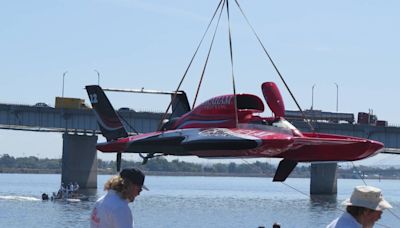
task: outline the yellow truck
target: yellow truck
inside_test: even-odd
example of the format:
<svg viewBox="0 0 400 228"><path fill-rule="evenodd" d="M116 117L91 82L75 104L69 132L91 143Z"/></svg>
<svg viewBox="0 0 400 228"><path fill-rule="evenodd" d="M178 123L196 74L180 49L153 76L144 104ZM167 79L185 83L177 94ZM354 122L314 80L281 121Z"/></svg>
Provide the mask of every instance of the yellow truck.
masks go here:
<svg viewBox="0 0 400 228"><path fill-rule="evenodd" d="M85 104L85 100L84 99L76 98L58 97L56 97L55 100L55 108L74 109L85 109L90 108Z"/></svg>

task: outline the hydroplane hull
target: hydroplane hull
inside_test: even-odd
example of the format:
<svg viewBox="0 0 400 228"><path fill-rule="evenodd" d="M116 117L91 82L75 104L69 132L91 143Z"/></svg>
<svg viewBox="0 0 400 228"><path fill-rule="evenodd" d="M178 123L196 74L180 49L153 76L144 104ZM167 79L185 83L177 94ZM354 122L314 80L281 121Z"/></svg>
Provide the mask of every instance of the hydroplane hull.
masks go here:
<svg viewBox="0 0 400 228"><path fill-rule="evenodd" d="M143 162L157 154L183 156L196 156L206 158L250 158L261 157L282 158L275 175L274 181L284 181L299 162L320 162L353 161L363 159L376 154L383 148L384 144L371 140L347 136L316 133L303 133L284 119L285 110L283 100L275 83L271 82L264 82L261 88L268 105L273 113L274 117L262 117L256 114L264 112L264 104L260 98L251 94L245 94L225 95L212 98L208 100L191 110L188 104L186 94L182 92L172 104L173 110L170 120L164 122L159 131L133 136L129 136L107 97L99 86L87 86L86 88L96 115L101 131L108 141L97 145L98 150L108 153L112 152L117 153L117 170L121 163L121 153L148 153Z"/></svg>
<svg viewBox="0 0 400 228"><path fill-rule="evenodd" d="M331 161L351 161L363 159L376 154L383 148L383 144L376 141L353 137L325 134L310 133L305 136L301 137L294 136L288 132L286 133L278 129L275 132L257 129L252 129L234 128L230 129L224 128L187 128L160 132L156 132L123 138L113 141L98 144L97 149L103 152L152 153L160 153L168 155L183 156L196 156L206 158L220 157L233 158L237 157L244 158L268 157L277 158L284 158L300 162Z"/></svg>

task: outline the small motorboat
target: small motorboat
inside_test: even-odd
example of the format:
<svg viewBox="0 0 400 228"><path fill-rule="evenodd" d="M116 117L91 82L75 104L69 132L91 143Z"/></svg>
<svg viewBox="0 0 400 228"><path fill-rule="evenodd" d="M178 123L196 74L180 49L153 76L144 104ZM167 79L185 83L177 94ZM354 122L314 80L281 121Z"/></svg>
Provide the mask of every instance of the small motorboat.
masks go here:
<svg viewBox="0 0 400 228"><path fill-rule="evenodd" d="M79 188L79 186L76 182L73 184L71 183L67 186L65 186L63 182L60 187L60 188L57 193L53 192L51 197L50 198L51 201L64 201L73 202L88 201L89 197L85 195L78 192ZM42 196L42 200L48 200L49 196L45 193L43 193Z"/></svg>
<svg viewBox="0 0 400 228"><path fill-rule="evenodd" d="M88 201L89 199L89 197L83 194L82 194L75 192L70 193L68 192L61 192L61 194L60 191L56 194L54 191L53 194L50 198L52 201L64 201L73 202Z"/></svg>

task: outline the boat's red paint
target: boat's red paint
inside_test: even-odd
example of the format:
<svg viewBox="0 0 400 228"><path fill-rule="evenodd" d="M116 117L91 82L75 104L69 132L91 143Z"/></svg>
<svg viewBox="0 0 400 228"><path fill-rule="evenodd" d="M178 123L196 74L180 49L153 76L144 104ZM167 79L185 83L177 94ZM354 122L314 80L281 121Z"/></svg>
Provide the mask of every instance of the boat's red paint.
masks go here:
<svg viewBox="0 0 400 228"><path fill-rule="evenodd" d="M98 144L97 149L104 152L159 153L182 156L187 155L193 155L201 157L224 157L228 158L241 157L264 157L283 158L301 162L324 161L351 161L363 159L376 154L385 146L381 142L366 139L340 135L316 133L302 133L283 118L284 112L284 106L282 98L276 85L272 82L262 83L262 91L269 107L274 113L274 117L262 117L257 114L264 111L264 104L259 97L249 94L236 94L236 101L237 113L235 113L235 95L225 95L212 98L204 102L189 112L177 119L167 130L132 136Z"/></svg>

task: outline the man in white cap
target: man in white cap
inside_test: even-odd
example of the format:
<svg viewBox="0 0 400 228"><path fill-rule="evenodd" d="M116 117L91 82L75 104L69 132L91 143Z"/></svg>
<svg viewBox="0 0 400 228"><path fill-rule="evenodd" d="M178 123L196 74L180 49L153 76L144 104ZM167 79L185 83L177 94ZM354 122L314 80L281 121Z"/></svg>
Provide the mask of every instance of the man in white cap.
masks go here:
<svg viewBox="0 0 400 228"><path fill-rule="evenodd" d="M148 190L144 183L145 175L139 169L133 168L122 169L119 175L113 176L105 183L104 188L107 192L107 194L101 197L96 203L91 215L91 228L106 228L110 227L117 228L132 228L134 225L133 217L130 209L128 205L129 202L133 202L143 189Z"/></svg>
<svg viewBox="0 0 400 228"><path fill-rule="evenodd" d="M356 186L350 198L344 201L343 204L347 206L345 212L338 218L332 221L326 228L360 228L373 227L376 221L380 219L383 209L393 208L383 197L380 189L375 187L369 186Z"/></svg>

